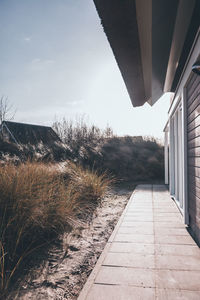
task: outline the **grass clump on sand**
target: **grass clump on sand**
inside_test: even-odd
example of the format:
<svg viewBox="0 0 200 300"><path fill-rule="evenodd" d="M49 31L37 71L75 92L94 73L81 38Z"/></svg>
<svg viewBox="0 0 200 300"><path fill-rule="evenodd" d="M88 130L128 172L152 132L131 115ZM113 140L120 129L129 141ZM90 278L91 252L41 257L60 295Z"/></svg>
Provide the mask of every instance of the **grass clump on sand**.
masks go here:
<svg viewBox="0 0 200 300"><path fill-rule="evenodd" d="M2 296L8 289L10 284L19 272L21 264L29 257L32 252L53 240L61 233L71 230L76 223L79 215L84 215L85 211L92 209L95 207L107 188L110 181L105 175L98 175L93 171L85 170L81 167L74 164L67 165L62 172L53 166L40 163L34 163L29 162L16 166L9 164L0 167L0 291Z"/></svg>
<svg viewBox="0 0 200 300"><path fill-rule="evenodd" d="M67 183L68 190L73 194L72 198L75 203L71 202L72 206L75 210L76 216L83 216L89 211L94 209L98 204L102 196L106 191L108 187L113 181L113 179L108 177L107 173L99 174L96 170L92 170L88 168L87 169L81 166L70 162L64 172L64 176Z"/></svg>

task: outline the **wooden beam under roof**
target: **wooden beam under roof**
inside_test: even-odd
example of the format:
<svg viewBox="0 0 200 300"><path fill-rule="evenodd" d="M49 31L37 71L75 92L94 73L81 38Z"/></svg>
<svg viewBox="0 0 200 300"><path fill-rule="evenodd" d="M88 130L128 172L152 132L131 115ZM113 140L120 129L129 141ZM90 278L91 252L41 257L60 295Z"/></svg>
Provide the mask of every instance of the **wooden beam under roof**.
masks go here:
<svg viewBox="0 0 200 300"><path fill-rule="evenodd" d="M139 37L137 21L136 14L136 10L135 1L103 0L94 0L95 4L103 26L105 32L112 49L120 70L128 91L130 97L134 106L139 106L143 105L146 101L142 66Z"/></svg>

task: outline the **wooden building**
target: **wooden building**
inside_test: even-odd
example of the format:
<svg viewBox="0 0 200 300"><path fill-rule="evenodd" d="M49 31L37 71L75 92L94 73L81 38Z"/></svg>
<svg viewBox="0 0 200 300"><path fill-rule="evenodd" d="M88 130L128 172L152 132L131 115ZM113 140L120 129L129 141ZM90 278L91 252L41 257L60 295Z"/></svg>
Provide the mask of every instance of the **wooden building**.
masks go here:
<svg viewBox="0 0 200 300"><path fill-rule="evenodd" d="M7 121L3 121L1 125L0 126L0 136L3 140L21 145L37 145L41 143L41 144L46 145L52 145L52 143L61 142L61 140L56 133L51 127L38 125L29 124L16 122Z"/></svg>
<svg viewBox="0 0 200 300"><path fill-rule="evenodd" d="M169 117L165 129L165 180L169 184L170 192L177 204L183 216L183 222L188 225L197 241L200 242L200 65L200 0L94 0L95 5L125 83L132 102L133 106L140 106L147 102L152 106L166 92L173 92L174 95L169 108ZM169 164L168 161L168 141L169 143Z"/></svg>

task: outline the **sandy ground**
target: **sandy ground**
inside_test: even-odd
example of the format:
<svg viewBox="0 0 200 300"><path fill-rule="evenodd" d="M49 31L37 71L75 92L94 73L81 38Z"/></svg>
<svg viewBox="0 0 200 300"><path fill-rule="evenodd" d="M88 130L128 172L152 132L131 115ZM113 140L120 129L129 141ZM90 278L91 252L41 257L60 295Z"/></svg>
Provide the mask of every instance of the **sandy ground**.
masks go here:
<svg viewBox="0 0 200 300"><path fill-rule="evenodd" d="M54 245L48 253L42 263L28 275L20 286L19 286L17 295L10 295L9 299L17 299L24 300L33 299L42 300L51 299L58 300L65 299L76 300L82 288L93 268L114 228L130 196L134 186L127 185L126 187L120 187L110 190L103 199L101 204L96 210L90 222L82 228L77 228L77 230L67 235L67 234L62 237L60 242Z"/></svg>

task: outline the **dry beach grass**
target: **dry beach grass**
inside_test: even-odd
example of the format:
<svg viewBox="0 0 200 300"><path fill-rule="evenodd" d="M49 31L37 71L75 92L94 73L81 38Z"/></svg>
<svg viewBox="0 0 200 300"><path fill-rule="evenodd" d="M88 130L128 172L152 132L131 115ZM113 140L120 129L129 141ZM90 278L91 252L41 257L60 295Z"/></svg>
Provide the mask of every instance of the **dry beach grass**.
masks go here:
<svg viewBox="0 0 200 300"><path fill-rule="evenodd" d="M2 297L20 274L20 269L23 264L33 252L54 240L62 233L71 231L77 224L86 212L94 209L109 185L110 181L105 174L99 175L95 172L90 170L86 170L81 167L71 163L64 167L61 171L53 166L35 162L28 162L15 166L12 164L7 164L0 167L0 272L0 289Z"/></svg>

